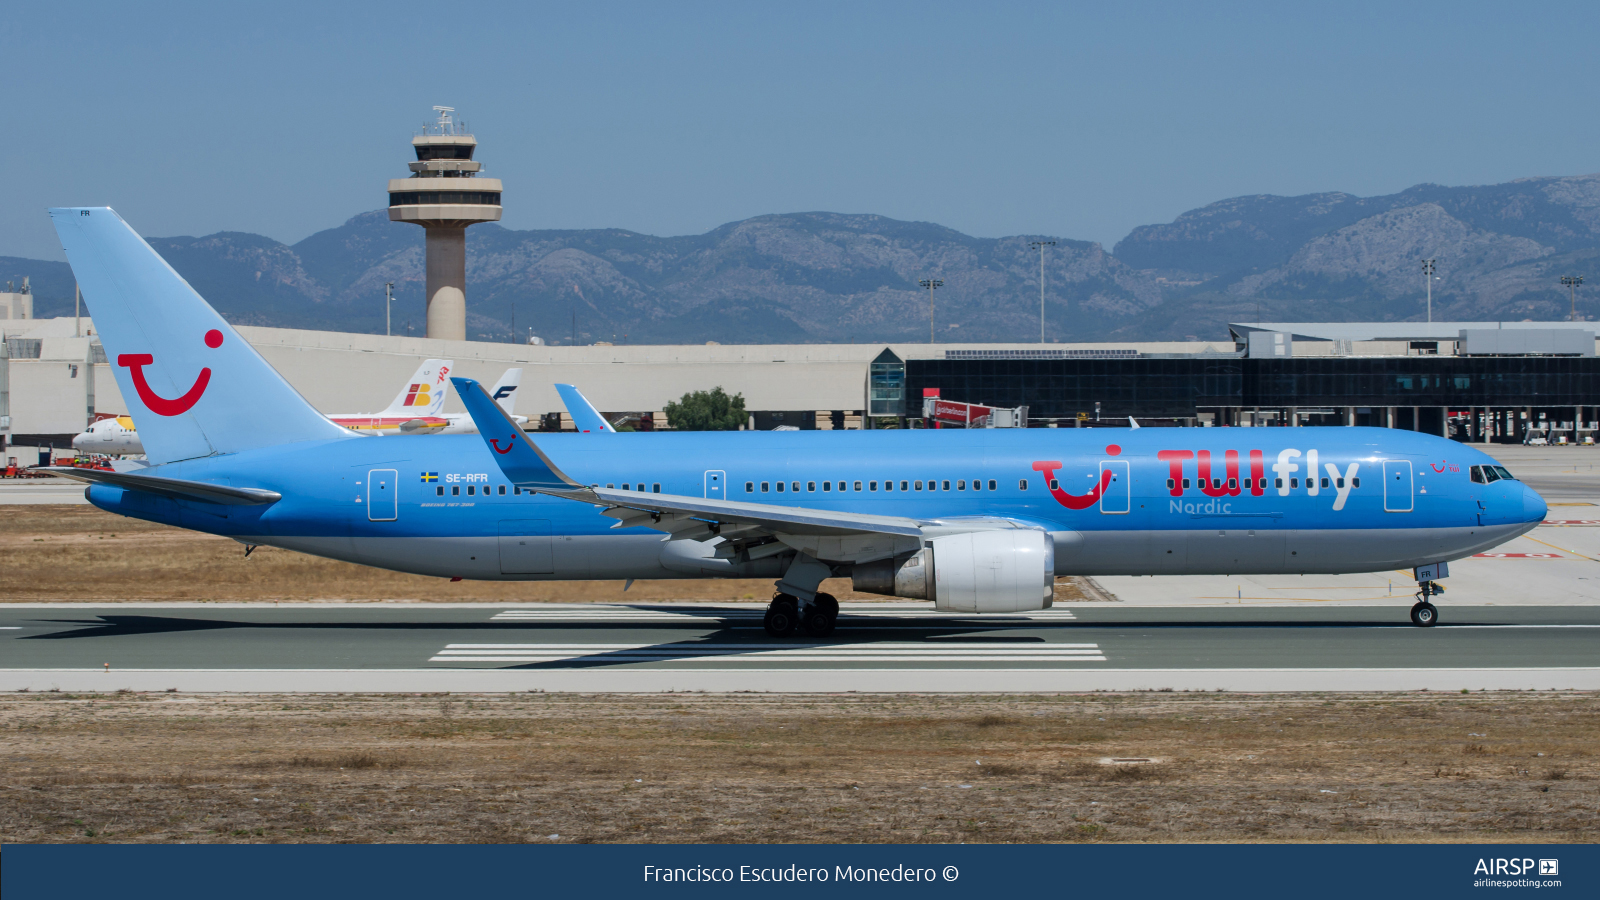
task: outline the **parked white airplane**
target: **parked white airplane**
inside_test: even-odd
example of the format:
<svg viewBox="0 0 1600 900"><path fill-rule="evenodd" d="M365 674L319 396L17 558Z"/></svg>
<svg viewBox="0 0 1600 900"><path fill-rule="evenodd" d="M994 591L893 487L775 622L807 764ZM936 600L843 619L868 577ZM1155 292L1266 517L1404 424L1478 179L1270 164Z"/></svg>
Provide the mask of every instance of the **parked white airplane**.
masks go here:
<svg viewBox="0 0 1600 900"><path fill-rule="evenodd" d="M102 419L92 424L86 431L75 436L72 441L73 448L80 452L111 456L120 455L139 455L145 453L131 417L125 415Z"/></svg>
<svg viewBox="0 0 1600 900"><path fill-rule="evenodd" d="M332 414L327 417L335 422L359 433L384 435L405 434L476 434L477 430L470 416L464 413L441 413L447 390L445 384L454 363L448 360L427 360L390 407L381 414ZM521 426L528 420L513 414L515 394L519 387L522 368L509 368L490 390L499 406Z"/></svg>
<svg viewBox="0 0 1600 900"><path fill-rule="evenodd" d="M328 414L327 418L353 431L368 435L401 434L472 434L477 432L470 416L463 413L447 414L441 412L447 393L446 381L453 366L450 360L429 359L423 363L384 412L373 414ZM139 455L145 452L131 416L124 415L99 421L73 439L72 446L80 452L110 455ZM520 426L526 423L526 417L513 415L515 394L520 384L521 368L511 368L504 373L491 392L499 404Z"/></svg>
<svg viewBox="0 0 1600 900"><path fill-rule="evenodd" d="M387 409L379 413L324 414L338 424L363 434L425 434L438 433L446 429L450 423L441 413L448 391L448 378L453 366L452 360L428 359L414 373Z"/></svg>

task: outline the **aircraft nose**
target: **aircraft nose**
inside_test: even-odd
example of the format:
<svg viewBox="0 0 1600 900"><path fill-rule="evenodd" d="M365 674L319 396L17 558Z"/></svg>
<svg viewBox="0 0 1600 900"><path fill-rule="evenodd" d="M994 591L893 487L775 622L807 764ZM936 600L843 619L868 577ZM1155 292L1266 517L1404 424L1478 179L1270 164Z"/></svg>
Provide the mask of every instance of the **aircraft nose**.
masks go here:
<svg viewBox="0 0 1600 900"><path fill-rule="evenodd" d="M1538 522L1544 519L1548 511L1548 506L1545 500L1536 492L1523 484L1523 501L1525 522Z"/></svg>

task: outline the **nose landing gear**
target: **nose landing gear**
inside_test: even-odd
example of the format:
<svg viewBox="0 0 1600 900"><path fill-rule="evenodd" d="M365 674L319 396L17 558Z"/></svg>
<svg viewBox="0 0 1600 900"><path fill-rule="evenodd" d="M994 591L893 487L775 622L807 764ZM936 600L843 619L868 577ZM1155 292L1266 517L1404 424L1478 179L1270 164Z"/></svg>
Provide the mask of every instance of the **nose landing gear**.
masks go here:
<svg viewBox="0 0 1600 900"><path fill-rule="evenodd" d="M1411 609L1410 616L1414 625L1421 627L1432 627L1437 623L1438 611L1436 607L1429 599L1434 595L1443 592L1443 587L1432 581L1420 581L1417 595L1418 601Z"/></svg>

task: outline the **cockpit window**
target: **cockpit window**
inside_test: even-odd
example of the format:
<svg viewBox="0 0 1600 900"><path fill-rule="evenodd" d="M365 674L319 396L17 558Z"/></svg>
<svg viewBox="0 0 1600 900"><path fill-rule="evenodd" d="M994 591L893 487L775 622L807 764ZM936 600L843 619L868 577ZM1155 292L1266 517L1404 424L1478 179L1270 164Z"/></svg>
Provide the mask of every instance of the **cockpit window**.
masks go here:
<svg viewBox="0 0 1600 900"><path fill-rule="evenodd" d="M1484 468L1491 468L1498 474L1499 478L1506 480L1516 480L1506 468L1501 466L1496 466Z"/></svg>

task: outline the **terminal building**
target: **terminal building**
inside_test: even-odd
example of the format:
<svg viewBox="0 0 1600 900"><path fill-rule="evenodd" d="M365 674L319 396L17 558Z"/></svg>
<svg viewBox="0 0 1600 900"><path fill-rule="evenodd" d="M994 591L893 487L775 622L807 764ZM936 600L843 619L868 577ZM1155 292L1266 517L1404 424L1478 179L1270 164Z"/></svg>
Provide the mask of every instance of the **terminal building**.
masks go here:
<svg viewBox="0 0 1600 900"><path fill-rule="evenodd" d="M1250 426L1367 425L1418 430L1474 442L1583 441L1595 433L1600 412L1600 368L1593 323L1238 323L1219 341L1082 344L525 345L243 326L237 328L315 407L327 411L381 410L423 358L455 359L457 373L491 383L511 365L525 369L516 409L536 428L571 427L553 384L575 383L601 411L642 428L666 428L664 407L688 392L721 387L744 396L750 428L840 429L923 426L923 397L932 395L996 407L1022 408L1029 427L1126 426L1131 416L1143 425ZM24 465L31 462L22 448L68 448L72 437L96 417L128 412L90 319L0 319L0 428Z"/></svg>

